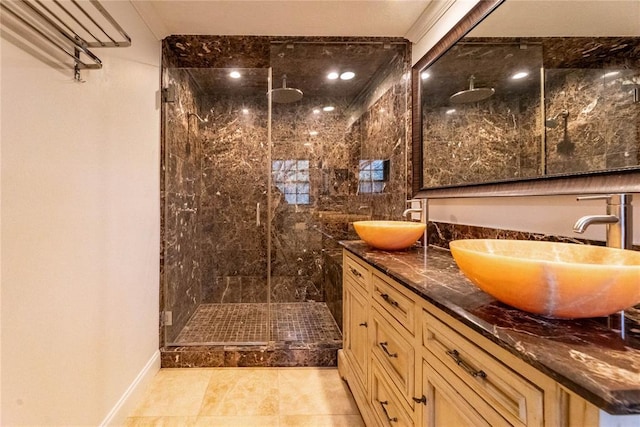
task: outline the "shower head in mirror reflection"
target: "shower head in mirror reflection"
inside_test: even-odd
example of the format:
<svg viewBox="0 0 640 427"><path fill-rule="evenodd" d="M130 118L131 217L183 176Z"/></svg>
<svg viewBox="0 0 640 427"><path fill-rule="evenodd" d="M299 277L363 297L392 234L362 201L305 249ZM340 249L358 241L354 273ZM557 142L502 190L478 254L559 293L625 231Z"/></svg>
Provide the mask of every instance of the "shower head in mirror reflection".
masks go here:
<svg viewBox="0 0 640 427"><path fill-rule="evenodd" d="M546 127L551 129L557 127L559 124L558 118L561 117L566 120L568 118L569 114L568 110L562 110L555 115L545 120L545 125Z"/></svg>
<svg viewBox="0 0 640 427"><path fill-rule="evenodd" d="M495 88L475 88L475 83L476 77L472 74L469 79L469 89L464 90L456 93L450 96L450 102L454 104L470 103L477 102L487 99L492 96L495 92Z"/></svg>

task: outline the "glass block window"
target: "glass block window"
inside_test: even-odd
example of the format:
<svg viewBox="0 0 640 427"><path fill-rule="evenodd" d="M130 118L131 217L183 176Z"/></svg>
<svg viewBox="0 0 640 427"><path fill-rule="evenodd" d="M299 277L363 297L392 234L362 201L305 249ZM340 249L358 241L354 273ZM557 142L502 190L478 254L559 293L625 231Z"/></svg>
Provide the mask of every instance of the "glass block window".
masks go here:
<svg viewBox="0 0 640 427"><path fill-rule="evenodd" d="M287 203L297 205L310 203L309 160L274 160L272 163L272 171L274 184L282 193Z"/></svg>
<svg viewBox="0 0 640 427"><path fill-rule="evenodd" d="M383 193L389 174L389 160L360 160L359 165L359 193Z"/></svg>

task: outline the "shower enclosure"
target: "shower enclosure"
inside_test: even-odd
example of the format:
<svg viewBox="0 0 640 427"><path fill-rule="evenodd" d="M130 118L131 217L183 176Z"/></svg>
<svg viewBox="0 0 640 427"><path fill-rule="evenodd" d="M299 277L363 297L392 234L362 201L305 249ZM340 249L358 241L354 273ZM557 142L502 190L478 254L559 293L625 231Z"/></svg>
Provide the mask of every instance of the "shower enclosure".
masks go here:
<svg viewBox="0 0 640 427"><path fill-rule="evenodd" d="M406 195L406 127L409 82L404 77L409 68L407 46L404 41L355 43L295 40L269 40L268 67L253 68L189 66L166 60L163 75L163 203L162 340L165 348L180 347L295 349L328 349L334 353L341 344L341 278L335 274L340 263L338 240L355 237L349 224L354 220L373 218L399 218ZM356 68L360 82L328 81L325 76L331 67ZM387 162L377 185L371 185L373 160ZM179 37L165 42L165 53L174 44L187 45ZM362 183L363 164L367 182ZM308 359L302 364L319 364Z"/></svg>

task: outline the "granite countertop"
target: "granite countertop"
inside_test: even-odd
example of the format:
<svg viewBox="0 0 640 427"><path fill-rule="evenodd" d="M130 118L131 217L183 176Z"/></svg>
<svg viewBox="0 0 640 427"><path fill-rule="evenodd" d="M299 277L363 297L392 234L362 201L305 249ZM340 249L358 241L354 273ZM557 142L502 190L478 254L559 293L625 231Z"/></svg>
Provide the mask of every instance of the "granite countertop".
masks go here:
<svg viewBox="0 0 640 427"><path fill-rule="evenodd" d="M640 305L626 311L626 338L622 339L620 333L608 328L606 318L567 320L550 319L521 311L501 303L474 286L459 270L449 251L431 246L426 251L422 248L391 252L375 250L362 241L340 241L343 247L401 283L415 293L539 370L601 409L613 415L640 414Z"/></svg>

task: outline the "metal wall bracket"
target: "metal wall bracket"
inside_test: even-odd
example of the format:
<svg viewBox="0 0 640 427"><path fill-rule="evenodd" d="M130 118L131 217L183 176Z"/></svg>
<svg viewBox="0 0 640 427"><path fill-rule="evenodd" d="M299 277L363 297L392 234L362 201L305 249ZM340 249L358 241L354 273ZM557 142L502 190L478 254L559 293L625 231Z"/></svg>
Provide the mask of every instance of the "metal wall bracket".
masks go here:
<svg viewBox="0 0 640 427"><path fill-rule="evenodd" d="M171 85L168 85L170 86L161 89L161 95L163 104L164 103L171 103L175 102L175 86Z"/></svg>
<svg viewBox="0 0 640 427"><path fill-rule="evenodd" d="M172 326L172 312L170 311L162 311L160 314L160 326Z"/></svg>

